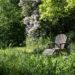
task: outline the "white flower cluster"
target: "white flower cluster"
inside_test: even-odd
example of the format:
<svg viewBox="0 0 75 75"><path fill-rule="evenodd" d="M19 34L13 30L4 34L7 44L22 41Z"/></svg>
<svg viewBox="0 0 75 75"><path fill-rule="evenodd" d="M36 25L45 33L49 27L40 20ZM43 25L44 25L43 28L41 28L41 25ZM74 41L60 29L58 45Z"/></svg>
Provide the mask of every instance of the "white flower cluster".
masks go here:
<svg viewBox="0 0 75 75"><path fill-rule="evenodd" d="M20 0L19 6L24 7L25 7L24 4L26 1L34 1L36 2L32 2L32 5L34 9L33 10L33 11L30 16L25 16L24 20L23 18L23 22L26 26L26 31L28 35L30 35L36 30L37 30L40 25L40 24L38 20L39 17L37 7L35 7L38 3L39 2L42 0Z"/></svg>
<svg viewBox="0 0 75 75"><path fill-rule="evenodd" d="M39 20L38 22L36 18L37 14L36 16L32 15L31 17L25 17L24 20L24 25L25 23L27 27L26 28L27 33L30 34L37 29L38 29L39 25L40 25L39 22Z"/></svg>
<svg viewBox="0 0 75 75"><path fill-rule="evenodd" d="M20 0L19 5L19 6L23 6L25 2L37 2L38 3L42 0Z"/></svg>

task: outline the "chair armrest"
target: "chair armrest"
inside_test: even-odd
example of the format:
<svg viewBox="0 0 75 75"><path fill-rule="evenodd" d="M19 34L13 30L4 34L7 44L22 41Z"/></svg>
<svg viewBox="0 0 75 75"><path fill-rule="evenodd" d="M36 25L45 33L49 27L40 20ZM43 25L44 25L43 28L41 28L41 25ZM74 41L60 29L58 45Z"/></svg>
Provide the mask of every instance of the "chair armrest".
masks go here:
<svg viewBox="0 0 75 75"><path fill-rule="evenodd" d="M62 45L65 45L67 43L62 43L58 45L58 44L55 43L56 46L60 49L62 49Z"/></svg>

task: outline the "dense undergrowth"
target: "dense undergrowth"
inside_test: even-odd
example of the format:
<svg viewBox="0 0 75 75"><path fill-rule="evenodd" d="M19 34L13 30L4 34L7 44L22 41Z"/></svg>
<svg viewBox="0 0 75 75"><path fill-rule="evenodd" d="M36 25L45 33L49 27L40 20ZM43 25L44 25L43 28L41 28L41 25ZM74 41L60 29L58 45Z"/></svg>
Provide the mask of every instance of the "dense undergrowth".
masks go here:
<svg viewBox="0 0 75 75"><path fill-rule="evenodd" d="M10 50L6 49L8 50L0 50L0 75L75 75L75 53L71 53L71 54L67 56L64 55L60 56L62 55L58 56L54 57L55 56L45 56L38 54L26 54L26 52L19 50L18 50L15 48L12 49L14 50L8 49Z"/></svg>

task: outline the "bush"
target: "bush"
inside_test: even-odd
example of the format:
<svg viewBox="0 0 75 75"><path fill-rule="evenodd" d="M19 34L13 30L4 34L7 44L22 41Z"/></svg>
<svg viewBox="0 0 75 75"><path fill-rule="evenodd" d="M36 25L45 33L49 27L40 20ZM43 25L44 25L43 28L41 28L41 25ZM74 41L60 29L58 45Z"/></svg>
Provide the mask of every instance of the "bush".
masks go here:
<svg viewBox="0 0 75 75"><path fill-rule="evenodd" d="M23 44L23 42L25 39L25 34L24 36L25 30L24 25L22 24L20 20L21 20L20 8L14 4L9 1L11 0L1 0L0 3L0 9L1 7L0 12L0 48L3 47L10 46L8 45L13 46L20 46L18 45Z"/></svg>
<svg viewBox="0 0 75 75"><path fill-rule="evenodd" d="M70 31L68 34L71 41L71 42L75 42L75 31Z"/></svg>

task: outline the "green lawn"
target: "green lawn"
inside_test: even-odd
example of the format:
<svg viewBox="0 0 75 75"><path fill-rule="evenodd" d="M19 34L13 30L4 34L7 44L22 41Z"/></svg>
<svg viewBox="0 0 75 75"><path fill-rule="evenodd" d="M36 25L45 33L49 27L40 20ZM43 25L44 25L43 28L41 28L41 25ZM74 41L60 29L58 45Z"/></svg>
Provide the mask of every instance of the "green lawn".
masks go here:
<svg viewBox="0 0 75 75"><path fill-rule="evenodd" d="M0 75L75 75L75 53L71 53L70 55L64 55L60 56L62 55L56 57L52 56L44 56L40 54L41 55L37 54L26 54L25 49L26 48L17 47L15 48L8 48L4 50L0 50Z"/></svg>

